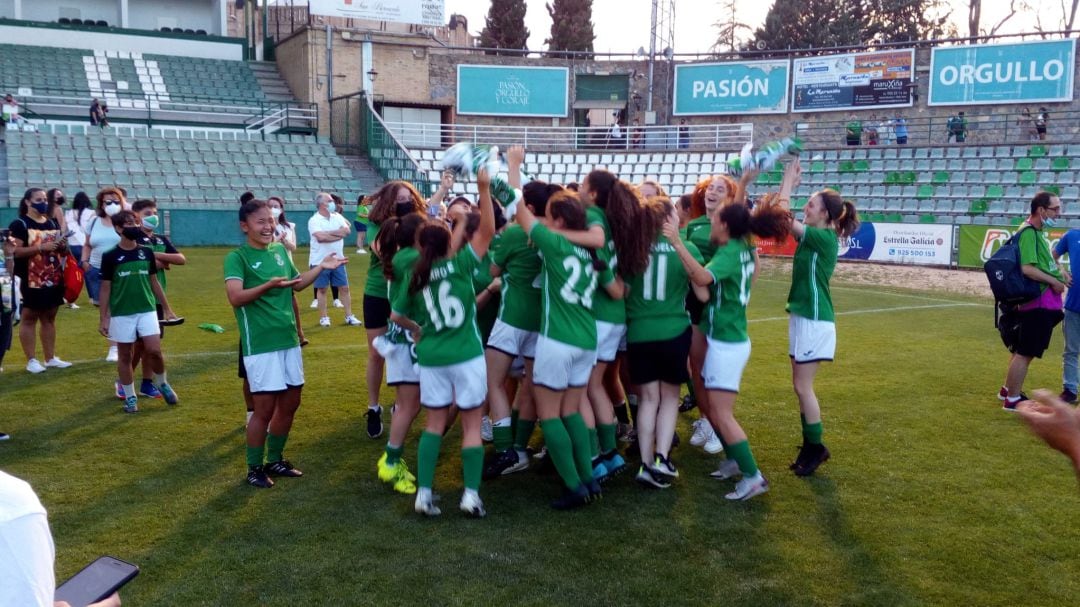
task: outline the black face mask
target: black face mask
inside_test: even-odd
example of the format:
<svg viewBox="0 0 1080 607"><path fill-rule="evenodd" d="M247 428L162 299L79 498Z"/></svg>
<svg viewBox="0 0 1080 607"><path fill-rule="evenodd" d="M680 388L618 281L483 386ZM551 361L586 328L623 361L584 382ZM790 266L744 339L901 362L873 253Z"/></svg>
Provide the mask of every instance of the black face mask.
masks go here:
<svg viewBox="0 0 1080 607"><path fill-rule="evenodd" d="M137 242L142 239L143 235L141 228L132 226L127 226L122 228L122 233L124 237Z"/></svg>
<svg viewBox="0 0 1080 607"><path fill-rule="evenodd" d="M395 205L395 217L403 217L413 212L414 210L414 206L412 202L397 202Z"/></svg>
<svg viewBox="0 0 1080 607"><path fill-rule="evenodd" d="M66 198L64 197L59 197L55 199L55 204L59 206L63 206L66 202Z"/></svg>

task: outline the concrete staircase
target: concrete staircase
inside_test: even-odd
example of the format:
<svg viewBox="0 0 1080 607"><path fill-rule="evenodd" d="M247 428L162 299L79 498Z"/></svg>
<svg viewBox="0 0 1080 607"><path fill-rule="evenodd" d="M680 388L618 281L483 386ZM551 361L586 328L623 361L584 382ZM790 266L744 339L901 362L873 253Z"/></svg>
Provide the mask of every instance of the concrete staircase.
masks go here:
<svg viewBox="0 0 1080 607"><path fill-rule="evenodd" d="M278 70L275 62L248 61L248 65L256 77L262 90L270 101L288 102L297 100Z"/></svg>
<svg viewBox="0 0 1080 607"><path fill-rule="evenodd" d="M339 153L345 164L352 172L355 179L360 183L361 191L364 195L368 195L374 192L386 182L369 163L366 157L353 155L346 155Z"/></svg>

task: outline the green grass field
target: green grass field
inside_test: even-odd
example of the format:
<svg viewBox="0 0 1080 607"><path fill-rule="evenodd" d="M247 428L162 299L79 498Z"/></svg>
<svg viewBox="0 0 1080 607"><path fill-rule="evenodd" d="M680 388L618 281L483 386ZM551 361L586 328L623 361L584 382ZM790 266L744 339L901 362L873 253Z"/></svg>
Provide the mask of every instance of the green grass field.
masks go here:
<svg viewBox="0 0 1080 607"><path fill-rule="evenodd" d="M753 351L736 409L772 491L743 504L722 499L732 485L708 478L716 459L685 443L695 412L679 420L684 443L673 455L683 476L669 491L645 491L626 474L608 484L603 501L570 514L552 511L547 504L558 492L556 477L527 472L483 485L488 519L468 521L455 509L461 488L458 429L445 442L435 490L443 495L443 516L431 521L412 513L412 499L394 493L374 476L385 439L369 440L363 430L365 345L363 329L343 326L341 310L333 311L334 327L323 329L302 295L304 325L312 344L304 350L308 385L285 455L305 471L304 479L283 479L270 491L244 485L243 406L235 367L238 335L221 280L222 249L191 249L188 266L170 272L169 297L187 324L169 330L165 341L170 379L183 400L175 409L143 398L138 415L124 415L112 392L115 365L104 362L105 341L96 334L96 309L60 310L58 354L77 366L32 377L17 344L7 356L0 380L0 428L14 437L0 446L0 468L32 483L48 510L57 548L56 577L61 581L102 553L137 562L143 573L122 592L125 605L518 605L584 604L597 605L1075 605L1080 592L1080 492L1067 460L1039 444L995 399L1007 359L992 323L992 308L980 299L884 288L833 286L838 312L839 358L822 369L817 383L832 459L811 479L798 479L786 469L801 439L787 359L786 274L770 271L757 283L750 306ZM1059 388L1061 337L1057 335L1046 360L1034 364L1027 386ZM361 285L368 260L354 255L349 266L352 285ZM405 449L414 467L418 423ZM196 328L205 321L226 327L221 336Z"/></svg>

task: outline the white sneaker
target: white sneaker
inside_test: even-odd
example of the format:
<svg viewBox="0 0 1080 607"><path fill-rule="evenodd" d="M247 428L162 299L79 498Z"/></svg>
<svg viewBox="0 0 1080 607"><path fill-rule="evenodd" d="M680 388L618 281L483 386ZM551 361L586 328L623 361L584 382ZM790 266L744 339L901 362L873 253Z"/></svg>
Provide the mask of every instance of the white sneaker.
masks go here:
<svg viewBox="0 0 1080 607"><path fill-rule="evenodd" d="M356 253L362 255L366 255L367 253L368 252L364 249L361 248L357 249Z"/></svg>
<svg viewBox="0 0 1080 607"><path fill-rule="evenodd" d="M717 454L723 451L723 444L718 433L712 431L710 426L710 436L702 447L708 454Z"/></svg>
<svg viewBox="0 0 1080 607"><path fill-rule="evenodd" d="M432 493L431 489L419 488L416 495L416 499L414 503L414 509L417 513L432 517L441 515L441 510L434 504L435 498Z"/></svg>
<svg viewBox="0 0 1080 607"><path fill-rule="evenodd" d="M485 415L486 416L482 416L481 425L481 437L484 442L493 442L493 429L490 417Z"/></svg>
<svg viewBox="0 0 1080 607"><path fill-rule="evenodd" d="M107 354L106 359L105 357L106 362L118 362L118 355L117 346L110 346Z"/></svg>
<svg viewBox="0 0 1080 607"><path fill-rule="evenodd" d="M691 445L699 447L704 445L708 437L705 435L706 429L702 426L708 426L708 422L703 418L694 421L692 425L694 429L693 433L689 441Z"/></svg>
<svg viewBox="0 0 1080 607"><path fill-rule="evenodd" d="M317 298L315 301L314 299L309 307L312 309L317 309L318 307L318 303Z"/></svg>
<svg viewBox="0 0 1080 607"><path fill-rule="evenodd" d="M55 356L54 357L45 362L45 367L62 368L67 368L72 366L72 363L62 360Z"/></svg>
<svg viewBox="0 0 1080 607"><path fill-rule="evenodd" d="M720 480L726 480L741 475L737 462L732 459L725 459L720 464L718 468L714 472L710 473L710 477Z"/></svg>
<svg viewBox="0 0 1080 607"><path fill-rule="evenodd" d="M46 367L39 362L36 358L29 360L26 367L26 370L31 373L36 374L46 371Z"/></svg>
<svg viewBox="0 0 1080 607"><path fill-rule="evenodd" d="M343 308L344 306L340 299L334 299L332 304L334 308Z"/></svg>
<svg viewBox="0 0 1080 607"><path fill-rule="evenodd" d="M322 317L321 317L319 322L320 326L325 327L330 327L331 323L329 317L325 316L324 316Z"/></svg>
<svg viewBox="0 0 1080 607"><path fill-rule="evenodd" d="M769 483L763 476L759 470L754 476L747 478L745 477L737 483L734 491L725 495L726 500L741 501L749 499L757 495L767 492L769 488Z"/></svg>
<svg viewBox="0 0 1080 607"><path fill-rule="evenodd" d="M70 309L79 309L80 307L75 303L71 303L66 306Z"/></svg>
<svg viewBox="0 0 1080 607"><path fill-rule="evenodd" d="M352 326L359 326L363 323L354 315L349 315L345 317L345 324Z"/></svg>
<svg viewBox="0 0 1080 607"><path fill-rule="evenodd" d="M462 512L471 517L482 518L486 516L486 512L481 499L478 494L474 491L466 489L464 492L459 506Z"/></svg>

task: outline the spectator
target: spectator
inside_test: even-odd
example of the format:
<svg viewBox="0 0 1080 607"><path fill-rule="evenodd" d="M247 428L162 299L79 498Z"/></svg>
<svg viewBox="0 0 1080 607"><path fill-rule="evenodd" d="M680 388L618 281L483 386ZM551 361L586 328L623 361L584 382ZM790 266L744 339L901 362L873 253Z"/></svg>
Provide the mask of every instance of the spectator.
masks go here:
<svg viewBox="0 0 1080 607"><path fill-rule="evenodd" d="M366 236L368 228L370 224L368 217L371 208L363 194L357 197L357 210L355 218L353 222L357 234L356 243L356 250L357 254L367 254L366 247Z"/></svg>
<svg viewBox="0 0 1080 607"><path fill-rule="evenodd" d="M862 123L853 115L851 115L845 127L846 137L846 144L850 146L856 146L861 144L862 134Z"/></svg>
<svg viewBox="0 0 1080 607"><path fill-rule="evenodd" d="M1031 202L1029 216L1018 232L1018 238L1023 275L1029 279L1043 284L1041 295L1034 300L1007 311L1000 320L1003 341L1012 354L1004 385L999 392L999 399L1004 402L1003 409L1014 411L1017 404L1026 398L1021 389L1032 359L1041 357L1049 345L1054 327L1062 321L1062 294L1067 287L1066 280L1052 256L1045 228L1052 228L1061 214L1061 201L1056 195L1044 191L1035 195Z"/></svg>
<svg viewBox="0 0 1080 607"><path fill-rule="evenodd" d="M680 119L678 131L679 143L679 149L686 149L689 147L690 139L690 130L685 119Z"/></svg>
<svg viewBox="0 0 1080 607"><path fill-rule="evenodd" d="M888 117L883 116L877 128L878 132L879 141L881 145L890 145L890 144L894 138L894 134L892 126L892 121L887 118Z"/></svg>
<svg viewBox="0 0 1080 607"><path fill-rule="evenodd" d="M1040 107L1039 112L1035 117L1034 123L1038 139L1042 141L1046 140L1049 114L1047 107Z"/></svg>
<svg viewBox="0 0 1080 607"><path fill-rule="evenodd" d="M7 125L16 125L21 129L26 125L26 120L19 113L19 105L11 93L5 95L0 114L0 119Z"/></svg>
<svg viewBox="0 0 1080 607"><path fill-rule="evenodd" d="M119 187L103 188L96 196L97 201L96 216L85 230L87 237L80 259L85 273L85 283L91 303L95 306L99 305L100 272L102 255L119 243L120 237L113 228L111 218L118 212L129 208L125 197ZM106 362L116 362L118 354L116 343L110 342ZM122 398L122 389L118 387L117 392L118 398Z"/></svg>
<svg viewBox="0 0 1080 607"><path fill-rule="evenodd" d="M879 142L879 134L877 126L876 116L871 115L870 119L864 130L866 146L867 145L877 146Z"/></svg>
<svg viewBox="0 0 1080 607"><path fill-rule="evenodd" d="M80 259L87 231L94 216L91 201L85 192L80 191L74 197L72 207L64 212L65 223L69 230L69 250L76 259Z"/></svg>
<svg viewBox="0 0 1080 607"><path fill-rule="evenodd" d="M948 135L947 142L951 142L955 140L956 144L965 142L967 132L968 124L963 111L959 111L957 115L950 117L947 122Z"/></svg>
<svg viewBox="0 0 1080 607"><path fill-rule="evenodd" d="M63 299L64 288L62 259L66 252L66 242L56 221L47 216L49 206L45 191L40 188L30 188L25 192L20 207L20 216L8 227L16 245L13 255L15 259L15 274L21 281L22 311L20 317L20 341L27 359L27 371L37 374L51 367L66 368L72 364L57 358L54 351L56 335L55 317ZM35 331L40 325L39 332L44 364L36 358Z"/></svg>
<svg viewBox="0 0 1080 607"><path fill-rule="evenodd" d="M53 602L56 586L54 570L55 547L47 519L47 512L29 484L0 470L0 588L4 588L0 599L6 605L18 605L22 607L71 607L65 602ZM115 592L109 598L88 607L118 607L122 603Z"/></svg>
<svg viewBox="0 0 1080 607"><path fill-rule="evenodd" d="M337 211L336 204L330 194L320 193L315 197L316 213L309 219L308 226L310 241L309 267L313 268L321 264L331 252L339 258L343 257L344 240L351 231L348 223ZM352 314L350 293L347 275L343 267L339 266L334 269L321 271L313 283L316 290L317 304L320 316L320 326L330 327L330 320L327 314L326 305L327 288L332 285L339 287L340 296L345 312L345 321L347 325L357 326L362 323Z"/></svg>
<svg viewBox="0 0 1080 607"><path fill-rule="evenodd" d="M106 118L106 110L104 105L96 98L94 98L89 109L90 126L96 126L102 128L108 126L108 122Z"/></svg>
<svg viewBox="0 0 1080 607"><path fill-rule="evenodd" d="M1078 368L1078 355L1080 355L1080 289L1073 288L1070 273L1061 267L1063 282L1069 286L1064 305L1064 320L1063 327L1065 343L1063 357L1063 389L1059 397L1064 401L1071 404L1077 403L1078 384L1080 380L1080 368ZM1070 260L1080 260L1080 229L1070 229L1057 243L1053 251L1053 257L1056 262L1064 255L1068 255Z"/></svg>
<svg viewBox="0 0 1080 607"><path fill-rule="evenodd" d="M906 119L898 113L891 122L897 145L903 145L907 144L908 138L908 128Z"/></svg>
<svg viewBox="0 0 1080 607"><path fill-rule="evenodd" d="M13 320L15 312L15 299L13 282L15 241L9 237L5 237L0 244L0 374L3 370L3 358L11 346L13 329ZM0 432L0 440L7 440L8 434Z"/></svg>
<svg viewBox="0 0 1080 607"><path fill-rule="evenodd" d="M1034 141L1039 139L1038 129L1035 120L1035 119L1031 114L1030 109L1025 108L1021 111L1021 115L1017 119L1016 124L1023 129L1026 134L1029 141Z"/></svg>

